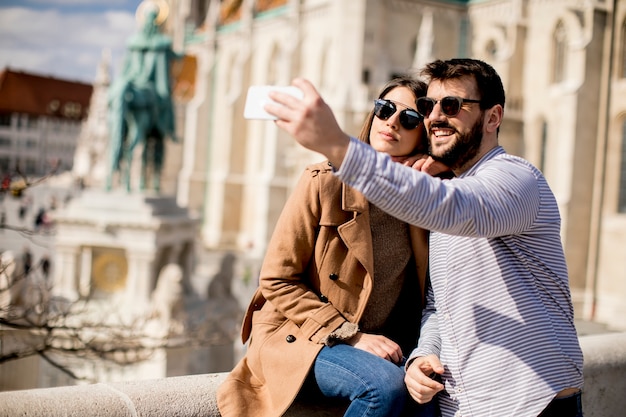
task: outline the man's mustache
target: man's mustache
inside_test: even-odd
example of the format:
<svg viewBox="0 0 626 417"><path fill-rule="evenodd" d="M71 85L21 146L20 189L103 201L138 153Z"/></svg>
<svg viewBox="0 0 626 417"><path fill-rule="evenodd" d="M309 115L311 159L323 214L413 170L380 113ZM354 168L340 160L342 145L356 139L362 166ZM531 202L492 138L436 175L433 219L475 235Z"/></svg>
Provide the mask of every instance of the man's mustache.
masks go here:
<svg viewBox="0 0 626 417"><path fill-rule="evenodd" d="M456 132L456 129L452 126L445 122L433 122L435 123L431 123L430 128L429 126L428 133L430 134L432 133L432 129L437 128L445 129L449 129L453 131L454 132Z"/></svg>

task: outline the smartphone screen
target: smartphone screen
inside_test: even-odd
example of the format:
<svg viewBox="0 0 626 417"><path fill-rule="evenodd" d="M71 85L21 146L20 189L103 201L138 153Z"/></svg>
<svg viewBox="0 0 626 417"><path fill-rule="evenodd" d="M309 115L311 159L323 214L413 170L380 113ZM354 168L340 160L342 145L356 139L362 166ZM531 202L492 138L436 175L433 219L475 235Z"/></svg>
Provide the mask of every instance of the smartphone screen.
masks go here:
<svg viewBox="0 0 626 417"><path fill-rule="evenodd" d="M244 111L244 118L248 119L271 120L275 120L276 118L265 111L264 106L272 100L268 97L269 91L280 91L301 99L303 95L302 91L298 88L293 86L276 86L264 85L262 86L252 86L248 89Z"/></svg>

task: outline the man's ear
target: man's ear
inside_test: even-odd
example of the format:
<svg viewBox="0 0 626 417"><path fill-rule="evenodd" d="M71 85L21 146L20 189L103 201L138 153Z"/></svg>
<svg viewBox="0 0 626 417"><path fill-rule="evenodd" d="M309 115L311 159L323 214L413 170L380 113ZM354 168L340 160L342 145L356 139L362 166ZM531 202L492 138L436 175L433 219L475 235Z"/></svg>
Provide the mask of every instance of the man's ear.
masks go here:
<svg viewBox="0 0 626 417"><path fill-rule="evenodd" d="M492 107L486 111L486 120L484 125L484 129L489 133L496 132L499 126L501 125L503 116L503 106L497 104Z"/></svg>

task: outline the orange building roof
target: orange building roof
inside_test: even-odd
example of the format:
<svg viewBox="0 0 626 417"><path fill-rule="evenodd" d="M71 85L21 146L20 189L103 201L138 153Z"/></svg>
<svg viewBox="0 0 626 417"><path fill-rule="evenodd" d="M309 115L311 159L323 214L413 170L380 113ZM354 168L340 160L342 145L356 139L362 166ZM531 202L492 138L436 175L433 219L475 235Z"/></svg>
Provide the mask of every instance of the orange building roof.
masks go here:
<svg viewBox="0 0 626 417"><path fill-rule="evenodd" d="M87 117L88 108L93 88L90 84L66 80L8 69L4 69L0 74L0 113L21 113L39 116L46 116L77 120Z"/></svg>
<svg viewBox="0 0 626 417"><path fill-rule="evenodd" d="M220 24L226 24L238 21L241 17L241 7L244 1L240 0L227 0L222 2L220 9ZM278 7L283 6L287 3L287 0L255 0L254 5L254 11L257 13L264 12Z"/></svg>
<svg viewBox="0 0 626 417"><path fill-rule="evenodd" d="M174 99L180 102L187 102L192 99L195 93L195 89L197 68L197 60L195 56L189 55L185 55L182 60L173 63L173 68L172 72L173 78L173 82L172 95Z"/></svg>
<svg viewBox="0 0 626 417"><path fill-rule="evenodd" d="M256 3L256 10L260 12L261 11L266 11L277 7L284 6L287 2L287 0L257 0Z"/></svg>

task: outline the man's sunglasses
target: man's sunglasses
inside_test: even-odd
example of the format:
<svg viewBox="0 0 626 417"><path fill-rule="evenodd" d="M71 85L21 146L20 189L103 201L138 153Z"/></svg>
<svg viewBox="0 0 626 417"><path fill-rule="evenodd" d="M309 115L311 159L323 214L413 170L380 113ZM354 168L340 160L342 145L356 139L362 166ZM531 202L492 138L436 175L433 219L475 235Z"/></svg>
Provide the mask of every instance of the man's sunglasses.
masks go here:
<svg viewBox="0 0 626 417"><path fill-rule="evenodd" d="M390 100L382 99L376 99L374 102L374 113L380 120L388 120L397 110L396 104ZM408 130L412 130L419 126L423 119L417 111L408 107L407 109L401 111L399 117L399 121L402 127Z"/></svg>
<svg viewBox="0 0 626 417"><path fill-rule="evenodd" d="M468 99L455 96L446 96L439 100L437 100L427 97L421 97L416 100L417 111L425 118L428 118L437 103L440 103L443 114L449 117L455 117L460 111L463 103L481 103L481 100Z"/></svg>

